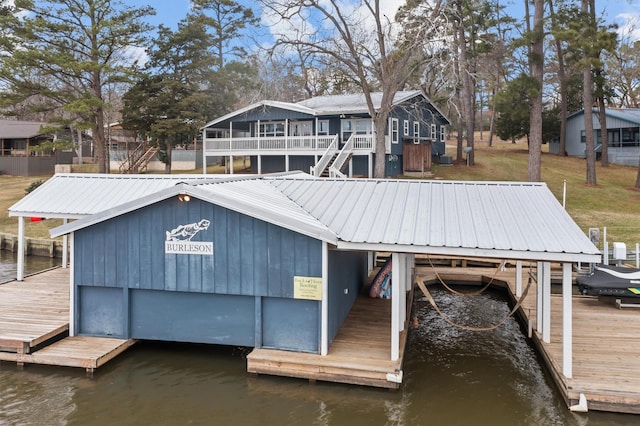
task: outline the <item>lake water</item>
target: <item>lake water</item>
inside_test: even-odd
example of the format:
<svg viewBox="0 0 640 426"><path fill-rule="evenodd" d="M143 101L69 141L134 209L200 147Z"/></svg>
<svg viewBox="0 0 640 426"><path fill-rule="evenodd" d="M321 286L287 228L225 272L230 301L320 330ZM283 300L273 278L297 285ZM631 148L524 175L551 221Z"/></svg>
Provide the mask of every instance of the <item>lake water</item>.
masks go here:
<svg viewBox="0 0 640 426"><path fill-rule="evenodd" d="M475 333L448 326L427 303L418 301L414 307L419 320L418 327L410 331L404 366L404 383L398 391L319 382L313 385L304 380L246 374L246 349L233 347L140 342L88 378L82 370L59 367L27 366L22 370L7 361L0 364L0 425L347 425L640 425L640 416L602 413L574 414L569 412L516 320L512 319L494 332ZM476 326L488 325L503 317L510 309L502 292L490 290L480 296L463 298L434 287L433 294L440 306L455 321ZM0 250L0 283L4 274L15 267ZM37 259L30 257L26 262L30 269Z"/></svg>

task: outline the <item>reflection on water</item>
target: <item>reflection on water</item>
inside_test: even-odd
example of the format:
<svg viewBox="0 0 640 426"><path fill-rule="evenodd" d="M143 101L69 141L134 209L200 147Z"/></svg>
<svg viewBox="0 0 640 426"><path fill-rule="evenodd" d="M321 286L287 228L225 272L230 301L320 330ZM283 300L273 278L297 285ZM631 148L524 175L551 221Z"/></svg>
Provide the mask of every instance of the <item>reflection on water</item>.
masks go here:
<svg viewBox="0 0 640 426"><path fill-rule="evenodd" d="M640 423L640 416L593 413L575 415L569 412L542 368L532 348L513 319L494 332L473 333L448 326L427 303L416 302L415 307L420 326L410 332L405 365L405 382L399 391L318 382L314 384L297 379L250 375L246 373L245 351L231 347L141 342L96 372L93 378L87 378L81 370L58 367L28 366L21 372L12 362L0 364L0 425L184 425L493 425L631 425ZM488 325L502 318L509 309L501 293L490 291L473 298L451 296L443 290L434 289L433 293L440 306L454 321L476 326Z"/></svg>
<svg viewBox="0 0 640 426"><path fill-rule="evenodd" d="M0 250L0 283L8 282L16 278L17 265L16 264L17 261L16 254L6 250ZM37 256L25 256L25 275L29 275L35 273L57 266L61 265L61 259L57 258L52 258Z"/></svg>

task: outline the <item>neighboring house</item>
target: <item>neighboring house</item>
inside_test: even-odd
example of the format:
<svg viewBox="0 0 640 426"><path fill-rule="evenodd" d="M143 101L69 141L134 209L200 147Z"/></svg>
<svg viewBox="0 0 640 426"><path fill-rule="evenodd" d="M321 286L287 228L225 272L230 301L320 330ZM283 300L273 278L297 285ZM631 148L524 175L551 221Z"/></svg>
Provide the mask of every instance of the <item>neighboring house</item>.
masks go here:
<svg viewBox="0 0 640 426"><path fill-rule="evenodd" d="M106 125L109 150L110 170L116 172L128 174L146 171L165 171L165 164L159 160L157 147L149 143L145 136L139 134L136 130L126 129L118 122ZM193 145L187 145L173 148L171 158L171 170L178 171L194 170L202 166L202 152Z"/></svg>
<svg viewBox="0 0 640 426"><path fill-rule="evenodd" d="M50 175L54 173L56 164L71 164L73 156L72 152L39 151L32 149L44 141L52 140L54 135L44 134L40 129L48 124L41 122L10 120L0 120L0 174L7 174L17 176L27 176Z"/></svg>
<svg viewBox="0 0 640 426"><path fill-rule="evenodd" d="M637 167L640 160L640 109L624 109L606 108L608 152L609 162ZM585 138L584 109L569 116L567 120L566 149L566 155L586 158ZM593 127L596 132L594 136L595 148L597 153L601 153L602 143L601 127L599 119L598 109L593 109ZM559 141L555 141L550 144L549 152L554 153L559 153Z"/></svg>
<svg viewBox="0 0 640 426"><path fill-rule="evenodd" d="M314 97L297 103L289 103L266 100L243 108L207 123L203 128L203 154L205 165L208 157L228 157L251 156L251 169L255 174L295 170L309 171L316 176L327 176L362 175L372 177L376 152L375 147L374 125L363 94ZM444 144L449 121L421 91L403 91L396 94L384 133L386 141L385 156L385 176L399 175L405 172L422 172L430 170L432 159L444 154ZM372 98L375 108L379 111L382 93L373 93Z"/></svg>
<svg viewBox="0 0 640 426"><path fill-rule="evenodd" d="M463 256L564 263L564 289L571 289L571 262L600 262L600 253L543 183L442 181L436 180L319 179L300 172L267 176L121 175L78 174L56 175L9 209L9 215L19 217L19 229L24 230L26 218L33 216L78 219L51 230L52 237L69 235L72 251L70 335L80 335L237 345L326 355L371 272L375 252L391 253L393 284L391 304L389 343L390 361L398 360L402 343L399 337L408 317L405 293L411 288L414 256ZM550 268L539 268L538 293L542 311L550 312ZM539 319L537 329L549 331L550 319ZM571 342L570 321L561 332ZM571 317L570 304L564 303L565 314ZM23 252L19 249L18 273Z"/></svg>

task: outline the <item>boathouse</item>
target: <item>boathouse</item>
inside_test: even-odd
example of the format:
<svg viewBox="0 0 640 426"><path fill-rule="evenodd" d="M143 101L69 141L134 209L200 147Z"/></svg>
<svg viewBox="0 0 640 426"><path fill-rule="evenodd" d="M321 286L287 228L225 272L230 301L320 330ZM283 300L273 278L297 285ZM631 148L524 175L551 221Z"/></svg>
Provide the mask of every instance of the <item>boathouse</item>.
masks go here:
<svg viewBox="0 0 640 426"><path fill-rule="evenodd" d="M408 172L427 172L431 170L432 160L444 155L447 126L450 122L422 91L401 91L396 93L385 129L378 129L385 133L385 153L376 153L375 144L376 130L364 96L360 94L318 96L295 103L290 103L266 100L245 107L211 121L203 127L203 160L205 165L209 157L227 157L233 174L233 157L250 157L252 171L257 174L295 170L309 171L312 175L338 177L358 175L372 177L375 155L385 155L385 176L393 176ZM375 92L370 95L376 111L381 110L382 92Z"/></svg>
<svg viewBox="0 0 640 426"><path fill-rule="evenodd" d="M149 176L56 175L11 208L10 215L18 216L24 230L24 216L63 217L78 219L51 230L52 237L68 235L71 248L70 311L70 335L79 335L238 345L326 357L374 266L375 253L390 253L392 260L392 299L381 301L391 308L381 321L390 323L387 346L390 361L398 361L402 352L402 334L407 326L407 299L416 255L511 259L521 266L523 260L538 262L537 326L544 341L551 340L550 293L550 262L563 264L563 375L572 376L571 267L574 262L599 262L600 254L543 183L349 179L318 179L302 173L214 178ZM388 371L387 381L401 383L402 371Z"/></svg>

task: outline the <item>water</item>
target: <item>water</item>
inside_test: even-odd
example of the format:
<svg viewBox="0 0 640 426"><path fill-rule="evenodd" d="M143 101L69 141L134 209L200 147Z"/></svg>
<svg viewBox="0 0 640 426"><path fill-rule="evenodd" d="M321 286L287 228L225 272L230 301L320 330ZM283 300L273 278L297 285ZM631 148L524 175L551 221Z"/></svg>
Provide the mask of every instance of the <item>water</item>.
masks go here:
<svg viewBox="0 0 640 426"><path fill-rule="evenodd" d="M0 283L7 282L15 279L17 270L16 259L16 254L6 250L0 250ZM57 258L52 258L37 256L25 256L25 275L29 275L35 273L57 266L61 265L61 259Z"/></svg>
<svg viewBox="0 0 640 426"><path fill-rule="evenodd" d="M21 371L12 363L0 363L0 425L232 425L571 425L640 425L640 416L601 413L575 414L569 412L516 321L512 319L496 331L484 333L469 332L448 326L426 302L416 302L414 308L419 320L419 327L410 331L404 369L405 377L401 390L395 391L319 382L313 385L304 380L264 376L255 377L246 373L246 350L234 347L140 342L88 378L82 370L59 367L27 366ZM498 321L509 309L502 293L490 290L478 297L460 298L435 287L433 294L443 310L455 321L480 326Z"/></svg>

